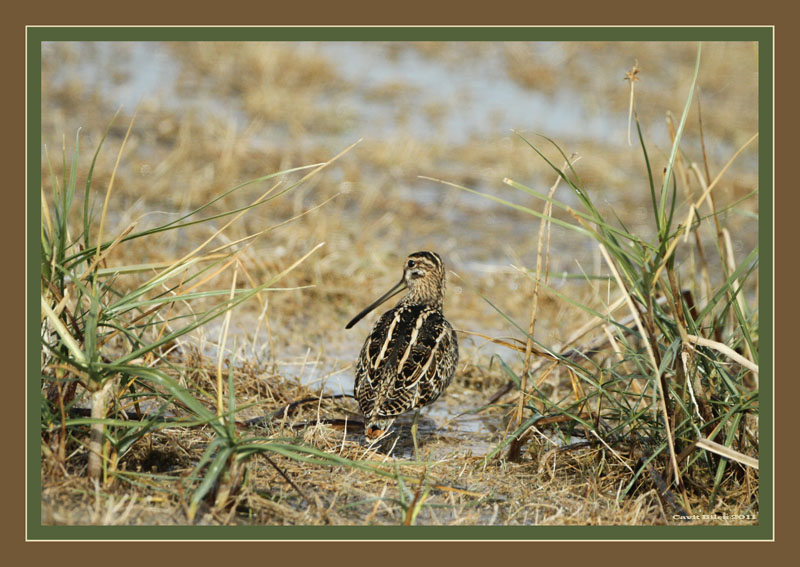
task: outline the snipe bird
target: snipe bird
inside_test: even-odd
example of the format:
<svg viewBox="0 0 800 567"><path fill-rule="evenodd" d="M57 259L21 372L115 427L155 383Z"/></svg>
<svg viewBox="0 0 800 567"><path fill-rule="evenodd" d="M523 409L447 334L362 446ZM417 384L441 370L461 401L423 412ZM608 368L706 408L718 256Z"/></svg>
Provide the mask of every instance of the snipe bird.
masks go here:
<svg viewBox="0 0 800 567"><path fill-rule="evenodd" d="M365 430L368 437L375 439L382 437L398 416L434 402L451 382L458 362L458 349L456 333L444 316L442 310L445 288L445 269L441 257L434 252L420 251L407 256L401 281L353 318L345 328L350 328L376 307L403 290L409 291L394 307L379 318L366 339L357 362L355 374L355 395L365 419Z"/></svg>

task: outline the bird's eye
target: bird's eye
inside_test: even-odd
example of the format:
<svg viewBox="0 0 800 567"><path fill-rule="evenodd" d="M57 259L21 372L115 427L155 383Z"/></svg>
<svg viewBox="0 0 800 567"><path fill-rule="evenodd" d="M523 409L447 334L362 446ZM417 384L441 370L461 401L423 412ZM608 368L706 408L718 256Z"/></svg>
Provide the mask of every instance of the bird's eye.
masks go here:
<svg viewBox="0 0 800 567"><path fill-rule="evenodd" d="M417 263L413 260L408 260L408 264L407 264L409 268L413 268L416 264Z"/></svg>

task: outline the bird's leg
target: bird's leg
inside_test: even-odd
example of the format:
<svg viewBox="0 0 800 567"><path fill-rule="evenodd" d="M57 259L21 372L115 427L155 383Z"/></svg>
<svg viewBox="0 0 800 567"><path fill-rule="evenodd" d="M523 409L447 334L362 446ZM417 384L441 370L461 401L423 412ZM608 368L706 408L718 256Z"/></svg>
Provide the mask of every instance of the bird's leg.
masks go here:
<svg viewBox="0 0 800 567"><path fill-rule="evenodd" d="M414 417L411 428L411 431L414 449L414 460L417 461L418 459L418 442L417 438L418 426L418 420L420 412L419 407L415 412Z"/></svg>

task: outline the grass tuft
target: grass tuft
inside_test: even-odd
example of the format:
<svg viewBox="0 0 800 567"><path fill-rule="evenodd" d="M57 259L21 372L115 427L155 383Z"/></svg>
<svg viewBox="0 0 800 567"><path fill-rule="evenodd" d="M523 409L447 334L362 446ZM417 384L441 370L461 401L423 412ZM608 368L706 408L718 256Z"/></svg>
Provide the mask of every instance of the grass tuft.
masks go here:
<svg viewBox="0 0 800 567"><path fill-rule="evenodd" d="M682 509L691 510L690 502L707 497L711 508L722 489L758 469L758 310L755 298L758 247L737 263L725 227L726 219L712 198L712 191L735 158L756 138L752 136L712 181L699 173L693 181L681 164L688 159L680 141L690 113L700 66L701 50L698 46L694 73L678 128L672 130L672 141L661 183L657 183L631 89L631 107L647 176L643 185L650 194L653 224L649 237L602 213L592 197L594 191L582 183L574 162L551 138L540 137L566 161L559 169L538 145L519 135L578 199L579 207L508 178L505 184L544 201L544 212L453 183L446 184L485 197L594 241L606 264L607 300L596 294L591 304L567 297L549 286L539 253L536 269L521 269L533 282L531 322L525 327L485 298L520 334L520 370L501 359L501 366L518 396L515 425L485 459L486 464L508 448L508 459L518 460L521 445L540 425L558 420L565 445L576 432L590 443L607 448L630 472L617 499L629 497L641 481L642 472L655 465L651 473L667 479L658 495L665 501L675 502L670 491L677 489ZM591 317L584 329L562 345L548 347L535 340L533 332L539 286ZM554 371L568 374L572 394L553 401L538 387ZM535 354L558 361L536 377L543 364L531 365L528 358L532 349ZM718 257L714 269L705 251L709 242L715 243ZM554 217L552 208L568 213L573 222ZM692 269L695 251L701 260L701 270ZM708 213L699 213L705 202L709 205ZM587 284L598 281L587 274ZM627 306L627 319L619 308ZM540 248L545 237L539 230Z"/></svg>

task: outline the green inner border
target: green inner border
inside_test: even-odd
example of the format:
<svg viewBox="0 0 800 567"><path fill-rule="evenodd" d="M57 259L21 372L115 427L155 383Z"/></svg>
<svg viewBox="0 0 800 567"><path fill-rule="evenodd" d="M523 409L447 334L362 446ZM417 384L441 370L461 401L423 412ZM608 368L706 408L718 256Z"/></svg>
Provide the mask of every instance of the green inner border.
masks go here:
<svg viewBox="0 0 800 567"><path fill-rule="evenodd" d="M275 28L239 27L28 27L27 32L27 116L28 126L27 169L28 173L27 212L27 538L33 540L169 540L173 539L358 540L534 540L539 539L712 540L765 540L774 539L773 458L773 300L773 189L773 59L774 29L762 27L439 27L287 27ZM40 282L39 228L41 221L41 43L45 41L645 41L752 41L758 43L759 89L759 187L768 189L759 191L759 244L761 248L759 272L761 400L759 526L352 526L41 526L41 478L39 376L33 369L39 367L40 343L38 323Z"/></svg>

